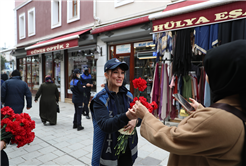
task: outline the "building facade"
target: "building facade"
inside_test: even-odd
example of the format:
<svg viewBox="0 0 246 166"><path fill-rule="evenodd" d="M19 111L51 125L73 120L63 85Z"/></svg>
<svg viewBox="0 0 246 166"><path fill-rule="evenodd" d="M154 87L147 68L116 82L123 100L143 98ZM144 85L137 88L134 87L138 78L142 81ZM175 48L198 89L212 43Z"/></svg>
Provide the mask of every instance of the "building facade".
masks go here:
<svg viewBox="0 0 246 166"><path fill-rule="evenodd" d="M30 0L29 1L19 2L21 1L16 2L16 28L17 32L15 56L17 63L17 67L21 72L22 78L28 85L32 93L36 93L41 83L44 82L46 75L51 75L59 90L61 101L65 101L65 98L72 98L72 93L69 84L72 72L75 68L79 68L83 73L83 68L88 67L91 73L94 82L96 85L96 67L97 59L95 59L94 53L96 49L96 37L90 34L90 29L94 26L93 11L93 2L91 1L65 0L67 1L59 0L42 1ZM93 91L96 91L94 87Z"/></svg>

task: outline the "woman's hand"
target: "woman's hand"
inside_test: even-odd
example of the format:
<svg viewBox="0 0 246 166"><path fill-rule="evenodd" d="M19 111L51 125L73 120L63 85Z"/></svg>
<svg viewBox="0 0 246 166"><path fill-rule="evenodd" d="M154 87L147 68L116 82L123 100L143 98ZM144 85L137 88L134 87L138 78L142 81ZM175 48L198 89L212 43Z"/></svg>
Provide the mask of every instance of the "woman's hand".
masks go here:
<svg viewBox="0 0 246 166"><path fill-rule="evenodd" d="M129 111L137 117L143 119L143 118L145 115L145 114L149 112L147 108L143 105L142 105L140 101L136 101L134 106L133 107L133 111Z"/></svg>
<svg viewBox="0 0 246 166"><path fill-rule="evenodd" d="M194 107L194 108L196 111L199 106L199 103L195 100L191 98L188 99L193 103L190 103L191 106Z"/></svg>
<svg viewBox="0 0 246 166"><path fill-rule="evenodd" d="M38 101L39 100L35 100L36 104Z"/></svg>
<svg viewBox="0 0 246 166"><path fill-rule="evenodd" d="M1 146L1 150L2 150L6 147L6 143L3 141L1 141L1 145L0 146Z"/></svg>
<svg viewBox="0 0 246 166"><path fill-rule="evenodd" d="M130 120L126 126L123 127L125 128L124 131L129 131L131 133L134 129L136 125L137 119L133 119L135 120Z"/></svg>
<svg viewBox="0 0 246 166"><path fill-rule="evenodd" d="M135 115L133 110L129 108L127 112L126 113L126 117L127 115L128 119L133 120L133 119L137 119L136 115Z"/></svg>

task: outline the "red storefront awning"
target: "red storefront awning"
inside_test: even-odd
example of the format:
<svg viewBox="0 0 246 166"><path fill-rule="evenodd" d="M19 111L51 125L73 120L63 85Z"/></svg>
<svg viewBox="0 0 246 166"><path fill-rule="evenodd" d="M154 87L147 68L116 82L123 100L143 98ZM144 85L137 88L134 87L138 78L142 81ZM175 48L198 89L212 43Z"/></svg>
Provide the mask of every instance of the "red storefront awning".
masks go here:
<svg viewBox="0 0 246 166"><path fill-rule="evenodd" d="M168 17L152 21L153 23L152 31L155 33L160 32L180 29L192 27L200 26L217 23L222 22L230 21L238 19L246 18L246 1L238 1L223 5L200 10Z"/></svg>
<svg viewBox="0 0 246 166"><path fill-rule="evenodd" d="M49 52L66 49L74 47L78 47L78 41L79 35L80 35L90 30L91 29L85 29L87 30L80 31L65 35L61 36L55 38L40 42L26 48L24 49L27 51L27 55L32 55Z"/></svg>

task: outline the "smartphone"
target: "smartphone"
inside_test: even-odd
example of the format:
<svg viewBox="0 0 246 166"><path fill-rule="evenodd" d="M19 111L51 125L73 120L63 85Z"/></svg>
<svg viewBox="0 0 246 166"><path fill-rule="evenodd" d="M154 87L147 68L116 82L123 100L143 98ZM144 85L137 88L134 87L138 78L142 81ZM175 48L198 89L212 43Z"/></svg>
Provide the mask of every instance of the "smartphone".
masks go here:
<svg viewBox="0 0 246 166"><path fill-rule="evenodd" d="M173 95L173 96L184 108L185 109L188 111L195 111L194 107L192 107L189 103L183 96L178 93L174 94Z"/></svg>

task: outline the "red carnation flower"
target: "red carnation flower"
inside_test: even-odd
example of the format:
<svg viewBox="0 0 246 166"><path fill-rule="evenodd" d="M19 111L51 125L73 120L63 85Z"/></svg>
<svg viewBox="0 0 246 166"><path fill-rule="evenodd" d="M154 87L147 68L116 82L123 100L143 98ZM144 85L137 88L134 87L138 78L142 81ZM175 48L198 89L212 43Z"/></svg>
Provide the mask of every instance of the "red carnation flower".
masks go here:
<svg viewBox="0 0 246 166"><path fill-rule="evenodd" d="M132 80L134 88L139 90L140 91L144 91L147 87L146 83L147 85L147 82L145 80L140 77L138 79L134 79L133 82Z"/></svg>

